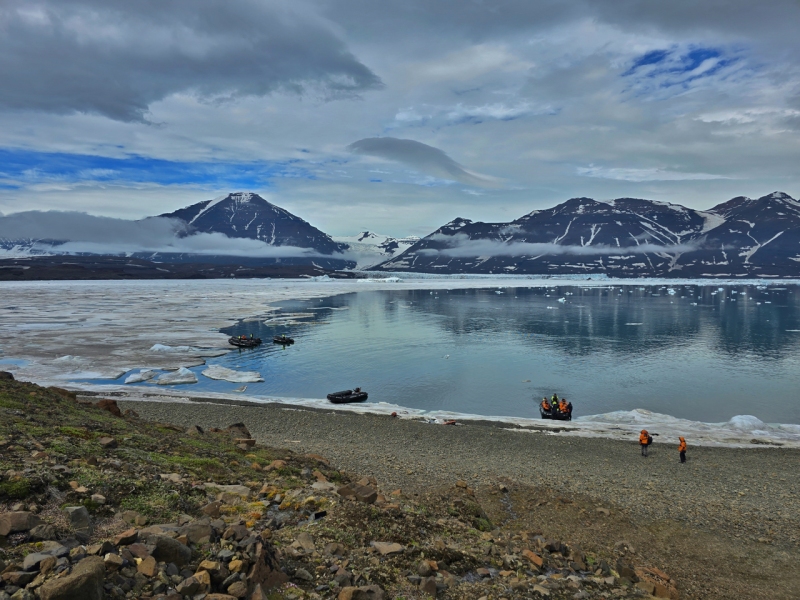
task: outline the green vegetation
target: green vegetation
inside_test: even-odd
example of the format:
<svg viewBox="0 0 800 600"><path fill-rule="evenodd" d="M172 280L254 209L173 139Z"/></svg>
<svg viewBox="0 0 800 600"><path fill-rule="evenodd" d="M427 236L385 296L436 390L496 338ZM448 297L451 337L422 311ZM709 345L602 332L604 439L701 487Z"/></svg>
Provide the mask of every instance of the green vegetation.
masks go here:
<svg viewBox="0 0 800 600"><path fill-rule="evenodd" d="M29 495L32 487L30 481L26 479L20 479L14 480L0 482L0 498L17 499L23 499Z"/></svg>

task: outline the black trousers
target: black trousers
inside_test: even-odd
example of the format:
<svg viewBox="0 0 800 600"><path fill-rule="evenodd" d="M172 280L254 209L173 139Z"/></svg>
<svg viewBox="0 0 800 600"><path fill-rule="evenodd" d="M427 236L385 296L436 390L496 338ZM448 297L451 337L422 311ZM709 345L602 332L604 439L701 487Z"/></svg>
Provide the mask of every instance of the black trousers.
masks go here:
<svg viewBox="0 0 800 600"><path fill-rule="evenodd" d="M647 456L648 446L647 444L640 444L641 446L641 452L642 456Z"/></svg>
<svg viewBox="0 0 800 600"><path fill-rule="evenodd" d="M686 453L685 451L681 451L680 454L680 461L681 463L685 463L686 461Z"/></svg>

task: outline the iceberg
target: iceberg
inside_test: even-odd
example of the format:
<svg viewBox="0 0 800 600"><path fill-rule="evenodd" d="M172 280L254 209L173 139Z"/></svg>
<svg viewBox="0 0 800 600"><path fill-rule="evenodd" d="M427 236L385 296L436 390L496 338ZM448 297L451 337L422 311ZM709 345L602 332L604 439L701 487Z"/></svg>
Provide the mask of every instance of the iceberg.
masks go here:
<svg viewBox="0 0 800 600"><path fill-rule="evenodd" d="M217 365L211 365L201 373L206 377L215 380L222 380L237 383L246 383L263 382L264 380L258 372L246 371L238 371Z"/></svg>
<svg viewBox="0 0 800 600"><path fill-rule="evenodd" d="M198 382L196 375L191 371L185 367L181 367L177 371L165 373L158 378L156 382L159 385L193 384Z"/></svg>

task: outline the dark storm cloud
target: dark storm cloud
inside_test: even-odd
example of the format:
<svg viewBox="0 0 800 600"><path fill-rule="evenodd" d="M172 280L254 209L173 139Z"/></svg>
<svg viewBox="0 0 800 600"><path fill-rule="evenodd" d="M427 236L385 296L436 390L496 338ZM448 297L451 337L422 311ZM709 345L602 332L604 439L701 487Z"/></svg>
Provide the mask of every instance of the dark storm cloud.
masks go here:
<svg viewBox="0 0 800 600"><path fill-rule="evenodd" d="M310 89L324 97L351 96L383 85L377 75L359 61L333 32L332 27L299 0L169 0L4 0L0 5L0 108L29 109L65 114L76 112L96 113L121 121L143 121L150 105L176 92L188 92L209 100L251 96L263 96L279 89L299 93Z"/></svg>
<svg viewBox="0 0 800 600"><path fill-rule="evenodd" d="M440 178L457 181L470 185L486 186L493 182L490 178L469 171L455 161L440 149L412 140L387 137L367 138L355 142L348 146L348 150L358 154L366 155L402 163L414 169Z"/></svg>

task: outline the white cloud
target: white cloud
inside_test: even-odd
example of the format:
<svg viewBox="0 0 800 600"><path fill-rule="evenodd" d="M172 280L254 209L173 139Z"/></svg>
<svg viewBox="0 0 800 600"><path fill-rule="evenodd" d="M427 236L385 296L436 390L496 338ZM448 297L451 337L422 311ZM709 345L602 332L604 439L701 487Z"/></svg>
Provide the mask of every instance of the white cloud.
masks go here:
<svg viewBox="0 0 800 600"><path fill-rule="evenodd" d="M729 179L725 176L705 173L691 173L654 168L607 168L592 165L588 167L579 167L576 171L581 176L633 182L662 181L689 181L706 180Z"/></svg>

